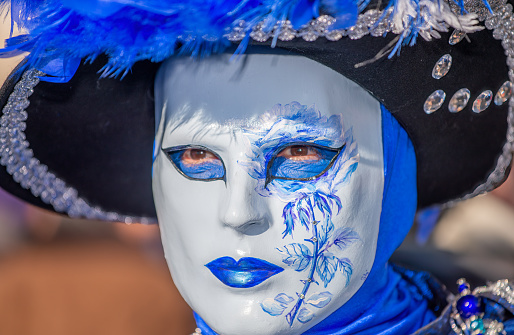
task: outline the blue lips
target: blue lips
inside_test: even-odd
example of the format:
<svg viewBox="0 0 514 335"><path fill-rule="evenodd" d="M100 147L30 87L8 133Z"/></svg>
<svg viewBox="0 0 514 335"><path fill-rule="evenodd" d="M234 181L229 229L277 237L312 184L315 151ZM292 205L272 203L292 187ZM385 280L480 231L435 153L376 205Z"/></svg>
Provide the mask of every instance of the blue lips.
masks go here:
<svg viewBox="0 0 514 335"><path fill-rule="evenodd" d="M269 278L283 271L283 268L280 267L263 260L255 258L247 257L241 258L237 263L232 257L221 257L205 265L212 273L212 274L224 284L231 287L238 288L249 288L257 285Z"/></svg>

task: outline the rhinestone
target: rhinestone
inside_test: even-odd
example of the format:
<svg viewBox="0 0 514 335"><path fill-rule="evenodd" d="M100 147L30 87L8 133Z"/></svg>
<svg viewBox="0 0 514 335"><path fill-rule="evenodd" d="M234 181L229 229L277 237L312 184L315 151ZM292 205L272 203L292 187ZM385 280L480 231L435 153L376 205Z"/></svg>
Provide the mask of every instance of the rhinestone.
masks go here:
<svg viewBox="0 0 514 335"><path fill-rule="evenodd" d="M285 28L287 29L282 29L279 34L278 39L282 41L289 41L295 38L296 36L294 32L294 30Z"/></svg>
<svg viewBox="0 0 514 335"><path fill-rule="evenodd" d="M319 17L313 22L312 21L312 25L315 31L322 34L328 32L330 26L334 24L337 20L335 19L330 16L326 15L323 15Z"/></svg>
<svg viewBox="0 0 514 335"><path fill-rule="evenodd" d="M315 237L313 237L312 240L313 242L317 242L319 240Z"/></svg>
<svg viewBox="0 0 514 335"><path fill-rule="evenodd" d="M457 30L454 30L449 39L449 43L450 45L454 45L462 41L466 35L466 33L462 31L455 29Z"/></svg>
<svg viewBox="0 0 514 335"><path fill-rule="evenodd" d="M232 42L237 42L243 40L246 35L246 34L243 28L236 27L228 34L227 39Z"/></svg>
<svg viewBox="0 0 514 335"><path fill-rule="evenodd" d="M496 40L501 40L506 38L507 37L507 33L504 28L504 27L500 25L500 26L493 31L493 38L498 39Z"/></svg>
<svg viewBox="0 0 514 335"><path fill-rule="evenodd" d="M364 13L362 17L362 23L367 26L370 27L374 25L378 20L380 18L381 12L377 10L373 9L371 9Z"/></svg>
<svg viewBox="0 0 514 335"><path fill-rule="evenodd" d="M380 37L384 35L387 31L388 24L386 20L384 19L382 20L374 25L375 26L370 27L370 34L375 37Z"/></svg>
<svg viewBox="0 0 514 335"><path fill-rule="evenodd" d="M476 113L479 113L483 111L488 108L492 100L493 94L491 90L487 90L483 92L475 99L475 100L472 107L472 111Z"/></svg>
<svg viewBox="0 0 514 335"><path fill-rule="evenodd" d="M514 58L510 57L507 57L506 62L509 67L512 68L514 67Z"/></svg>
<svg viewBox="0 0 514 335"><path fill-rule="evenodd" d="M424 104L424 109L425 113L430 114L436 111L441 107L444 102L446 95L444 91L442 90L436 90L427 98Z"/></svg>
<svg viewBox="0 0 514 335"><path fill-rule="evenodd" d="M494 99L494 103L497 105L501 105L511 97L513 93L513 87L514 89L512 82L508 81L506 81L500 88L496 94Z"/></svg>
<svg viewBox="0 0 514 335"><path fill-rule="evenodd" d="M258 42L264 42L270 37L270 33L266 33L261 30L255 30L250 33L251 38Z"/></svg>
<svg viewBox="0 0 514 335"><path fill-rule="evenodd" d="M343 30L335 30L330 32L325 35L326 39L332 41L337 41L341 39L345 34L346 32Z"/></svg>
<svg viewBox="0 0 514 335"><path fill-rule="evenodd" d="M450 54L445 54L438 60L433 69L432 73L432 77L435 79L439 79L443 77L447 74L451 67L452 63L452 58Z"/></svg>
<svg viewBox="0 0 514 335"><path fill-rule="evenodd" d="M307 31L303 34L301 36L304 40L308 42L312 42L316 40L318 37L314 30L310 30L308 31Z"/></svg>
<svg viewBox="0 0 514 335"><path fill-rule="evenodd" d="M466 107L470 97L470 92L467 88L463 88L459 90L452 96L452 97L449 102L448 108L451 113L455 113L459 112Z"/></svg>
<svg viewBox="0 0 514 335"><path fill-rule="evenodd" d="M304 299L305 298L304 294L300 294L299 297L300 299Z"/></svg>
<svg viewBox="0 0 514 335"><path fill-rule="evenodd" d="M361 24L357 24L349 29L348 32L348 36L353 40L359 39L368 34L368 28L365 26Z"/></svg>
<svg viewBox="0 0 514 335"><path fill-rule="evenodd" d="M505 17L511 14L513 10L513 6L511 4L507 3L506 5L501 8L500 8L499 12L505 16L503 17Z"/></svg>

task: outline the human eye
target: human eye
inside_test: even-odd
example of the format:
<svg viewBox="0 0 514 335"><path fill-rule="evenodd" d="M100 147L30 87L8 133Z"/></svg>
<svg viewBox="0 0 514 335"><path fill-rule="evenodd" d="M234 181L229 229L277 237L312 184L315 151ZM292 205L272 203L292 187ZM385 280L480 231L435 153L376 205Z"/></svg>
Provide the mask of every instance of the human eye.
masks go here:
<svg viewBox="0 0 514 335"><path fill-rule="evenodd" d="M225 168L222 160L217 154L204 147L176 147L172 148L164 149L163 150L177 170L184 176L189 179L196 180L208 181L224 179L225 175Z"/></svg>
<svg viewBox="0 0 514 335"><path fill-rule="evenodd" d="M335 159L343 147L336 149L308 143L300 143L287 146L278 150L268 164L267 175L268 182L274 179L303 180L312 180L318 178L328 170L332 165Z"/></svg>

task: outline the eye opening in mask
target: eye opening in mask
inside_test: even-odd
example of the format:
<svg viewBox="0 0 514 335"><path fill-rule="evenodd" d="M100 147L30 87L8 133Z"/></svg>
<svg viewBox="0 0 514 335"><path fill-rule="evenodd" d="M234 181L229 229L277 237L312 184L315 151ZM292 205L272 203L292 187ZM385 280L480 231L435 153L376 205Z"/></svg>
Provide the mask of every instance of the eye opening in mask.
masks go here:
<svg viewBox="0 0 514 335"><path fill-rule="evenodd" d="M186 178L191 180L208 182L209 181L221 180L225 181L225 166L223 161L219 155L213 151L203 146L195 145L182 145L184 146L179 146L162 149L172 164L179 173ZM206 162L193 162L196 160L201 160L206 158ZM189 159L189 163L184 163L184 159Z"/></svg>
<svg viewBox="0 0 514 335"><path fill-rule="evenodd" d="M289 143L277 149L268 163L266 169L266 179L265 186L275 179L286 180L307 181L314 180L320 177L330 169L342 150L344 149L345 144L338 148L333 148L313 143L305 142L292 142L294 143ZM285 155L280 155L287 149L292 150L295 147L305 147L307 155L310 150L318 155L319 161L314 163L312 159L305 159L293 160L285 158ZM291 166L285 169L288 173L280 170L281 165L285 162ZM309 167L311 171L306 171ZM290 163L294 161L297 163Z"/></svg>

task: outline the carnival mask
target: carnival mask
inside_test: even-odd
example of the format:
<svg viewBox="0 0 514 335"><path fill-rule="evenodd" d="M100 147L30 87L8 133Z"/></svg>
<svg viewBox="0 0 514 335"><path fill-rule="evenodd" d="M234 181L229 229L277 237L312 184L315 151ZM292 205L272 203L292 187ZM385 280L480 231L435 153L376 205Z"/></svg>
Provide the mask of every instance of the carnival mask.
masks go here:
<svg viewBox="0 0 514 335"><path fill-rule="evenodd" d="M162 65L155 84L157 129L154 153L153 190L166 258L175 283L185 299L195 311L216 332L226 335L255 334L299 334L312 327L348 301L361 286L373 265L378 234L384 181L380 105L369 93L338 73L311 60L297 56L251 54L238 61L230 61L230 56L224 55L196 62L189 59L172 59Z"/></svg>

